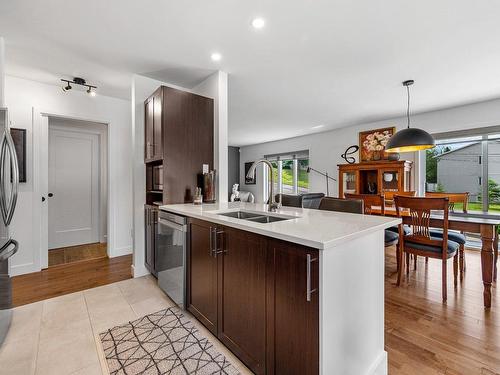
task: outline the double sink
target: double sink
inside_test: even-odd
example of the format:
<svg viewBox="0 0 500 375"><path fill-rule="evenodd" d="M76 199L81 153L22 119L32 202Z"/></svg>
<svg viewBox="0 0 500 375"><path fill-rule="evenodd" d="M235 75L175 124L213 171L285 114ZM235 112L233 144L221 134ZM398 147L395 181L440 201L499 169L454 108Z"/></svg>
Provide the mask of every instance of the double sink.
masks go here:
<svg viewBox="0 0 500 375"><path fill-rule="evenodd" d="M238 211L234 211L219 213L219 215L235 218L248 221L260 223L270 223L282 221L287 220L293 219L296 217L286 216L277 216L267 215L263 213L258 213L239 210Z"/></svg>

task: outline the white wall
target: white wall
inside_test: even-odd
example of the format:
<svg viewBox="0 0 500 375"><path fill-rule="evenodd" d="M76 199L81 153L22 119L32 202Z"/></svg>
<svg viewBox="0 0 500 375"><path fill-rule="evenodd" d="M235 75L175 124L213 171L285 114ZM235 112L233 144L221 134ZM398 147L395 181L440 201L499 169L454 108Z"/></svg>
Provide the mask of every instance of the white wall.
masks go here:
<svg viewBox="0 0 500 375"><path fill-rule="evenodd" d="M257 201L262 202L265 190L263 169L262 165L257 172L257 185L244 185L244 163L256 160L268 154L302 150L309 150L310 166L321 171L326 171L337 179L338 175L337 164L346 163L340 156L348 146L358 144L358 133L361 131L391 126L396 126L398 130L406 126L406 119L401 117L393 119L361 124L331 131L250 146L240 147L240 182L242 191L251 191L256 197ZM437 133L469 129L500 125L500 99L494 100L436 111L428 112L412 116L412 126L421 128L431 133ZM310 192L326 192L326 185L324 177L311 172L310 177ZM424 173L419 162L419 157L415 158L414 153L400 155L402 159L415 160L413 171L414 182L413 189L418 181L424 181L418 177ZM338 192L338 184L333 181L330 185L330 195L337 196Z"/></svg>
<svg viewBox="0 0 500 375"><path fill-rule="evenodd" d="M133 221L134 245L133 276L138 277L149 273L144 265L144 205L146 200L145 192L144 137L144 100L148 97L161 85L167 86L209 97L214 99L214 167L218 173L218 182L219 200L228 201L227 186L227 154L228 150L227 137L227 74L219 71L213 74L197 86L191 89L185 88L139 75L134 75L132 82L132 112L133 166Z"/></svg>
<svg viewBox="0 0 500 375"><path fill-rule="evenodd" d="M16 275L40 270L39 223L41 204L41 192L37 191L38 185L37 168L34 167L39 145L35 143L41 121L40 113L96 122L107 123L109 128L109 197L108 202L111 212L109 219L108 248L110 256L129 254L132 250L132 240L131 236L132 220L131 216L132 208L132 172L130 167L132 160L130 102L123 100L97 95L94 99L83 92L75 90L64 94L59 86L48 85L24 79L6 76L6 102L13 127L23 128L27 129L27 183L20 184L20 192L16 211L11 228L11 235L20 242L20 250L10 261L10 275Z"/></svg>

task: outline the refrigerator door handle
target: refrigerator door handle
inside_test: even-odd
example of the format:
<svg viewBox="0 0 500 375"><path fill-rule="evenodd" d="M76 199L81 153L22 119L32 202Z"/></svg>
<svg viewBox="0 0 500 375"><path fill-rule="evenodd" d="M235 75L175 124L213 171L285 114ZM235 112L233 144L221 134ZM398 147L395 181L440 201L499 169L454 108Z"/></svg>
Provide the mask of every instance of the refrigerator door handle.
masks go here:
<svg viewBox="0 0 500 375"><path fill-rule="evenodd" d="M0 185L0 206L3 219L6 226L10 225L15 209L17 203L19 180L19 171L17 157L14 143L11 136L9 126L6 126L0 154L0 164L3 168ZM10 194L7 201L7 193L5 189L5 183L8 178L11 182ZM8 152L10 164L10 169L5 164ZM7 173L8 169L11 172L10 179Z"/></svg>
<svg viewBox="0 0 500 375"><path fill-rule="evenodd" d="M0 261L4 261L12 256L16 253L17 253L19 247L19 243L15 240L13 239L9 239L5 245L1 248L0 249ZM11 245L15 246L9 250L9 246L11 246Z"/></svg>

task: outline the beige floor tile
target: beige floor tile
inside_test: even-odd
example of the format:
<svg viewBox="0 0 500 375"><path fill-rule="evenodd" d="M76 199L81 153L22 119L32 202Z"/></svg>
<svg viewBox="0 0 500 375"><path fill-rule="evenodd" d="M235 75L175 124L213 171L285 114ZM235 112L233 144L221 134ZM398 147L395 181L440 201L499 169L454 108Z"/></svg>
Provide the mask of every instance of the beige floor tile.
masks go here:
<svg viewBox="0 0 500 375"><path fill-rule="evenodd" d="M89 307L102 304L102 303L106 303L109 299L114 298L123 297L117 283L114 283L99 287L86 290L83 292L86 302Z"/></svg>
<svg viewBox="0 0 500 375"><path fill-rule="evenodd" d="M48 328L63 326L73 321L85 320L88 317L87 308L84 297L82 292L79 292L43 301L42 324Z"/></svg>
<svg viewBox="0 0 500 375"><path fill-rule="evenodd" d="M100 364L93 364L93 365L86 367L75 372L70 374L71 375L107 375L108 373L107 371L105 372L102 371Z"/></svg>
<svg viewBox="0 0 500 375"><path fill-rule="evenodd" d="M119 283L117 283L123 295L129 304L133 305L146 300L149 299L162 297L165 294L158 288L157 284L156 279L147 276L139 278L126 280Z"/></svg>
<svg viewBox="0 0 500 375"><path fill-rule="evenodd" d="M168 297L164 296L160 296L158 297L152 297L133 304L131 306L135 313L137 317L142 317L149 314L171 307L176 306Z"/></svg>
<svg viewBox="0 0 500 375"><path fill-rule="evenodd" d="M99 365L99 360L97 354L97 350L92 333L89 328L88 330L79 332L74 330L74 337L55 335L53 337L40 342L37 360L37 375L43 375L47 374L54 375L68 375L87 367Z"/></svg>
<svg viewBox="0 0 500 375"><path fill-rule="evenodd" d="M38 331L37 334L20 338L16 340L11 340L4 342L0 349L0 373L4 374L3 369L9 369L5 374L27 375L31 375L35 373L38 345Z"/></svg>
<svg viewBox="0 0 500 375"><path fill-rule="evenodd" d="M31 338L38 338L41 322L43 306L43 302L36 302L36 303L25 305L15 309L13 308L11 325L6 340L7 344L10 341L16 341L22 338L30 337Z"/></svg>

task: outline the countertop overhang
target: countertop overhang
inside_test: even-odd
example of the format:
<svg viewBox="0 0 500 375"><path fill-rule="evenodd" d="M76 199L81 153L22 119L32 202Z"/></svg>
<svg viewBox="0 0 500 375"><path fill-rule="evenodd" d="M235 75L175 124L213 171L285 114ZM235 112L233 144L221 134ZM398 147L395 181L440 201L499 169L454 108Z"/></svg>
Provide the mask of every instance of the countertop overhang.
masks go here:
<svg viewBox="0 0 500 375"><path fill-rule="evenodd" d="M159 207L161 210L184 216L207 221L287 241L322 250L334 247L346 241L394 226L401 223L401 219L396 217L388 217L345 213L312 209L285 207L280 208L277 212L268 212L268 206L263 204L236 202L221 202L221 203L197 205L191 204L184 204L164 205ZM268 223L260 223L219 215L224 212L241 210L274 216L287 215L295 218L283 221Z"/></svg>

